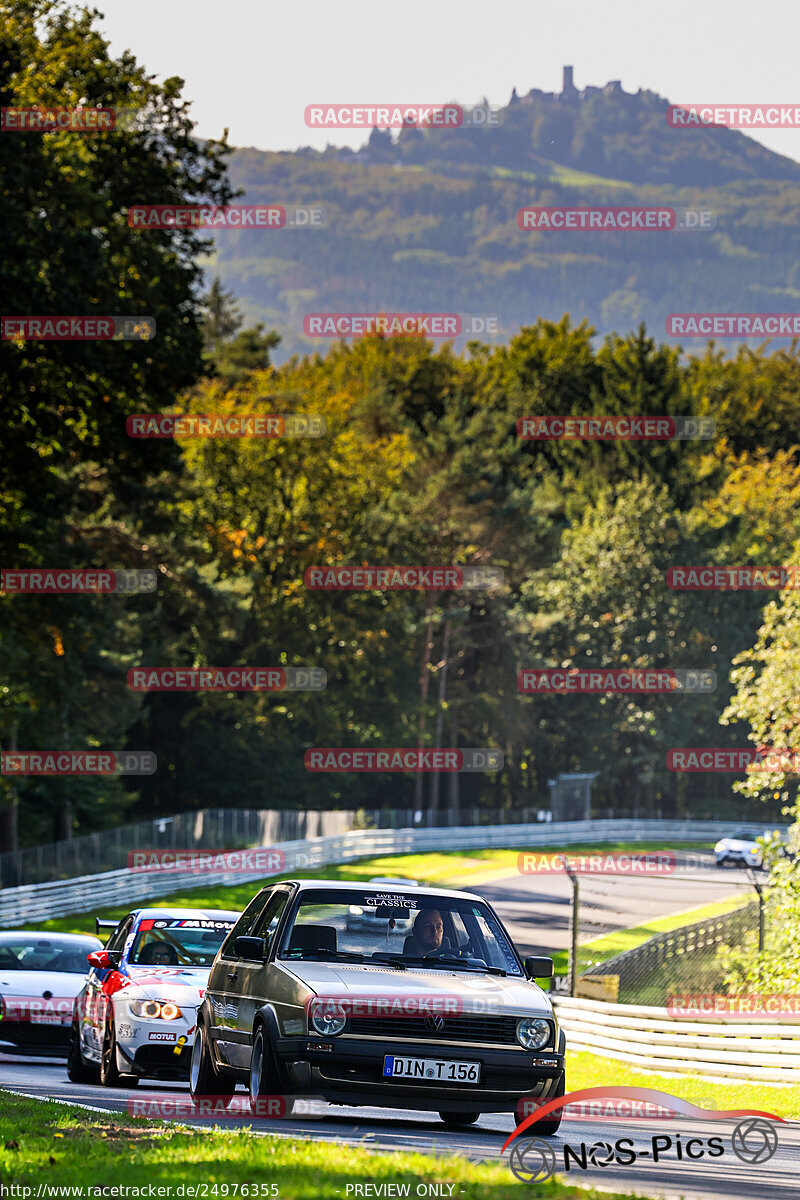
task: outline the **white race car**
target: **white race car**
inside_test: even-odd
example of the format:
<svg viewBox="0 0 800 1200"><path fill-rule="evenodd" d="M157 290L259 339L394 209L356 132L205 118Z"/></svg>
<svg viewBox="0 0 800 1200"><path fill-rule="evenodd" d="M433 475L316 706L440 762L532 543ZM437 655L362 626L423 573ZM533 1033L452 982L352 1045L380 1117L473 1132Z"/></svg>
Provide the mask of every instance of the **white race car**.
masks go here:
<svg viewBox="0 0 800 1200"><path fill-rule="evenodd" d="M762 865L762 852L755 840L756 835L742 829L717 842L714 848L717 867L726 867L730 865L757 868Z"/></svg>
<svg viewBox="0 0 800 1200"><path fill-rule="evenodd" d="M74 1000L84 983L88 969L87 955L101 947L100 939L90 935L56 934L32 931L0 932L0 1052L15 1054L63 1057L67 1051Z"/></svg>
<svg viewBox="0 0 800 1200"><path fill-rule="evenodd" d="M115 925L105 947L89 955L90 974L74 1002L68 1058L68 1076L74 1082L99 1081L106 1086L132 1086L143 1076L169 1079L187 1077L197 1010L203 998L210 968L217 952L240 915L236 912L206 909L153 907L133 911L118 923L97 921L98 927Z"/></svg>

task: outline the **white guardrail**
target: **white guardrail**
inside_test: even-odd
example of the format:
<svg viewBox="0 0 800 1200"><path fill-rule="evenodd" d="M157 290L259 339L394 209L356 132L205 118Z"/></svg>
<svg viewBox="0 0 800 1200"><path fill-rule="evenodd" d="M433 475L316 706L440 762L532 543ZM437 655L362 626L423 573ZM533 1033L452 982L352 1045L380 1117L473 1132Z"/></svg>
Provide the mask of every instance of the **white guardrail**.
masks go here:
<svg viewBox="0 0 800 1200"><path fill-rule="evenodd" d="M663 1007L631 1005L552 995L570 1051L587 1051L666 1075L694 1075L747 1083L760 1082L800 1083L800 1015L746 1019L705 1017L699 1020L671 1017Z"/></svg>
<svg viewBox="0 0 800 1200"><path fill-rule="evenodd" d="M307 840L276 843L274 847L286 856L281 872L339 864L363 857L431 851L488 848L537 848L620 841L625 842L647 841L665 845L674 840L711 844L730 833L729 822L708 822L612 819L608 820L487 826L361 830ZM252 882L255 895L264 877L250 870L205 872L201 876L184 870L138 871L123 869L83 877L8 888L0 892L0 928L19 928L25 923L89 911L100 917L103 909L131 906L177 892L189 892L201 887ZM753 834L764 832L764 825L752 825Z"/></svg>

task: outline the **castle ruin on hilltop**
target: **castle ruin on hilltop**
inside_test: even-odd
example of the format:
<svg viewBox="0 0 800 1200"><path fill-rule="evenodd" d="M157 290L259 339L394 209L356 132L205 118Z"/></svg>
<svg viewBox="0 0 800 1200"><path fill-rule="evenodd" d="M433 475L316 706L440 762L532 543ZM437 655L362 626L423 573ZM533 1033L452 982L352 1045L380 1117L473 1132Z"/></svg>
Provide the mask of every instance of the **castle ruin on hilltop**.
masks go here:
<svg viewBox="0 0 800 1200"><path fill-rule="evenodd" d="M518 95L516 88L513 89L509 104L511 106L545 98L566 102L583 100L594 94L602 93L610 94L623 92L620 80L612 80L602 87L588 86L579 91L574 85L573 74L573 66L566 64L563 68L563 76L562 89L560 93L552 93L533 88L523 98Z"/></svg>

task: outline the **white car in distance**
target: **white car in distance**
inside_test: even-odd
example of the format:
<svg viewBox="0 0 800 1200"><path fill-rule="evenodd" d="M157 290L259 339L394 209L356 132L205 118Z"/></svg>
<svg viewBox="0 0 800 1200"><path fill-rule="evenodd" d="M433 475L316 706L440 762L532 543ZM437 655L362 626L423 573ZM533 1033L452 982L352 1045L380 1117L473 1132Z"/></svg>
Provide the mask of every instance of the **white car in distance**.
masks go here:
<svg viewBox="0 0 800 1200"><path fill-rule="evenodd" d="M739 829L729 836L718 841L714 848L717 867L737 866L741 867L760 868L762 864L762 852L755 839L758 835L754 835L745 829Z"/></svg>

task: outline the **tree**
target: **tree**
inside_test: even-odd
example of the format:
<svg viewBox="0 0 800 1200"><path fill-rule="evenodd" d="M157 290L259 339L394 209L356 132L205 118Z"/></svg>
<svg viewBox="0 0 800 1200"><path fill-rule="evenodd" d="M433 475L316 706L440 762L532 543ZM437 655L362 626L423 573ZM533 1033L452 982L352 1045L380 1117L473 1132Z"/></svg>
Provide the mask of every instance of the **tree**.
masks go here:
<svg viewBox="0 0 800 1200"><path fill-rule="evenodd" d="M209 290L203 301L204 314L201 326L203 334L204 351L217 354L223 342L231 340L239 331L245 320L232 293L223 288L218 275L213 281Z"/></svg>
<svg viewBox="0 0 800 1200"><path fill-rule="evenodd" d="M221 343L212 360L213 370L229 387L242 382L252 373L267 370L271 365L270 351L280 343L280 337L274 330L265 334L263 323L258 323L254 326L240 332L230 341Z"/></svg>
<svg viewBox="0 0 800 1200"><path fill-rule="evenodd" d="M4 196L0 280L8 313L35 315L145 315L156 319L156 337L145 341L81 342L0 341L0 390L3 400L0 560L12 567L152 566L153 539L167 528L179 457L170 441L137 442L126 435L126 417L137 412L160 411L199 376L202 366L197 288L199 251L208 245L191 229L132 231L125 213L137 201L226 203L233 195L225 175L226 144L195 139L179 78L156 84L128 53L114 60L95 25L97 13L72 10L56 0L0 2L0 102L4 106L135 106L146 114L146 128L136 132L58 132L0 137L0 190ZM137 637L129 621L142 601L110 597L2 596L3 740L16 725L19 748L121 748L134 710L115 671L127 636ZM85 811L94 804L98 820L125 800L121 783L100 787L98 781L38 779L17 784L29 831L48 836L41 822L68 802Z"/></svg>
<svg viewBox="0 0 800 1200"><path fill-rule="evenodd" d="M736 690L720 721L725 725L744 721L751 727L747 736L755 745L800 753L800 592L793 586L766 605L755 644L735 657L731 680ZM770 795L787 805L792 804L795 819L800 819L797 809L798 793L797 775L789 770L764 771L760 769L751 771L746 779L733 785L741 794L762 798ZM787 564L800 573L800 540Z"/></svg>
<svg viewBox="0 0 800 1200"><path fill-rule="evenodd" d="M594 503L563 536L558 559L524 583L516 616L523 635L519 642L520 666L655 668L707 668L713 665L714 640L691 593L669 592L664 579L667 568L682 560L685 526L665 487L639 478L599 492ZM693 745L714 732L720 703L715 695L630 695L533 696L527 701L548 770L602 770L599 789L653 813L674 800L674 783L665 768L666 751L674 746Z"/></svg>

